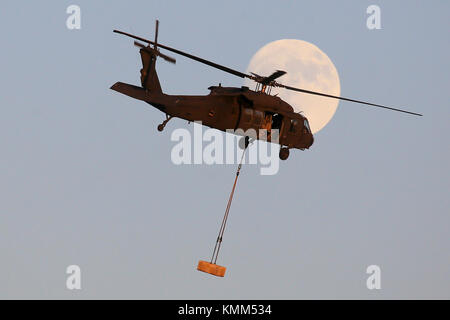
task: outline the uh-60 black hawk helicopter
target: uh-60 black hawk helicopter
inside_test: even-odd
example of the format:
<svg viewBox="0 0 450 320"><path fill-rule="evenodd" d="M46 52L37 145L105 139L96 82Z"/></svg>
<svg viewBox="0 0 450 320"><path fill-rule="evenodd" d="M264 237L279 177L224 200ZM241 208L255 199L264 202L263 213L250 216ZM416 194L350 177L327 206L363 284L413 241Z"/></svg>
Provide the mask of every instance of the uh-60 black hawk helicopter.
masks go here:
<svg viewBox="0 0 450 320"><path fill-rule="evenodd" d="M166 114L166 119L158 126L158 130L162 131L169 120L176 117L191 121L202 121L202 124L222 131L240 129L245 133L252 129L259 133L261 129L266 129L267 135L258 135L254 139L263 139L269 142L276 142L280 144L279 158L285 161L289 155L289 149L294 148L302 150L307 149L313 144L314 139L307 118L301 114L294 111L293 107L279 97L269 94L273 86L304 93L338 99L420 116L421 114L377 104L297 88L281 84L275 80L287 72L279 70L268 76L261 76L254 73L246 74L201 58L158 43L158 19L156 23L155 40L151 41L122 31L114 30L114 32L148 43L144 45L135 41L135 45L140 48L140 53L143 66L141 70L141 87L120 82L116 83L110 88L131 97L148 103ZM176 63L175 59L161 53L158 48L162 48L242 78L247 78L256 82L256 90L251 90L247 87L231 87L213 86L209 87L210 94L203 96L169 95L163 93L155 67L158 56L169 62ZM271 130L278 129L278 141L272 141ZM244 141L248 146L248 136Z"/></svg>

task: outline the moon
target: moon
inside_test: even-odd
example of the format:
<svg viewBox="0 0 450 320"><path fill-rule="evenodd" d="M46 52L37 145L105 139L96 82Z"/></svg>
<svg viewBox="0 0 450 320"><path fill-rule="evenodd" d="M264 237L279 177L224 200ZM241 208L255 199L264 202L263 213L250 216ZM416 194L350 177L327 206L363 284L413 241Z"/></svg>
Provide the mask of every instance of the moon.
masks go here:
<svg viewBox="0 0 450 320"><path fill-rule="evenodd" d="M276 80L283 84L303 89L340 96L340 83L338 73L330 58L321 50L313 44L306 41L294 39L283 39L268 43L256 52L252 58L247 69L247 73L252 72L262 76L268 76L277 70L282 70L288 72L285 74ZM312 133L316 133L325 127L332 118L336 111L339 101L338 99L329 98L291 91L281 88L273 87L270 95L278 94L279 97L288 103L293 107L295 112L300 112L308 118ZM246 78L244 85L249 87L254 86L254 82Z"/></svg>

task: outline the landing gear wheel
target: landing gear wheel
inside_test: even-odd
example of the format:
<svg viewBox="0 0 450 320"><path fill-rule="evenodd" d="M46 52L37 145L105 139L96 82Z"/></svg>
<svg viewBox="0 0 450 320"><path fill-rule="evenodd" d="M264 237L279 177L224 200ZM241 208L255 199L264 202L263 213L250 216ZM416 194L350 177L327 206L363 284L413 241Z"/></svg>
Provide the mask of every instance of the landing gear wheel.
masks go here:
<svg viewBox="0 0 450 320"><path fill-rule="evenodd" d="M249 143L249 137L247 136L240 138L239 143L238 141L239 148L243 150L248 147Z"/></svg>
<svg viewBox="0 0 450 320"><path fill-rule="evenodd" d="M282 160L284 160L288 159L289 155L289 149L284 147L280 148L279 154L279 158Z"/></svg>
<svg viewBox="0 0 450 320"><path fill-rule="evenodd" d="M157 130L161 132L164 130L165 126L167 123L167 122L171 120L172 116L168 116L166 113L166 120L165 120L160 124L158 125Z"/></svg>

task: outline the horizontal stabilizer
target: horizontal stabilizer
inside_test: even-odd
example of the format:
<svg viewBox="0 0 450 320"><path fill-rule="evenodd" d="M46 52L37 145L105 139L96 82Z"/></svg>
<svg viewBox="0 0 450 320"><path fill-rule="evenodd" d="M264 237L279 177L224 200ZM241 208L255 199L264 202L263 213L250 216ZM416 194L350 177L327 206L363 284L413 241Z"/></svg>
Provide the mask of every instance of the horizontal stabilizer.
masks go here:
<svg viewBox="0 0 450 320"><path fill-rule="evenodd" d="M150 96L150 95L146 90L141 87L136 86L129 84L128 84L121 82L116 82L110 89L114 90L123 94L139 100L145 101L149 100Z"/></svg>

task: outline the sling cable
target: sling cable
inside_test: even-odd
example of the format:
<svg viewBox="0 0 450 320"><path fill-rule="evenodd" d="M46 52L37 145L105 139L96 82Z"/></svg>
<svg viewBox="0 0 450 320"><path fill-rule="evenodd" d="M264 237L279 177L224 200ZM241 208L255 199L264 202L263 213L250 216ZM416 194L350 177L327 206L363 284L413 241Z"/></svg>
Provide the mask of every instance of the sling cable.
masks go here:
<svg viewBox="0 0 450 320"><path fill-rule="evenodd" d="M220 250L227 221L229 213L237 182L242 165L242 163L244 156L249 144L249 137L245 137L245 145L237 171L236 175L232 189L225 212L219 232L210 262L200 260L197 267L197 270L211 274L220 277L224 277L226 269L226 267L222 266L216 264L218 256Z"/></svg>

